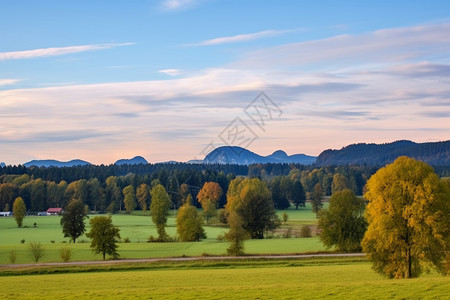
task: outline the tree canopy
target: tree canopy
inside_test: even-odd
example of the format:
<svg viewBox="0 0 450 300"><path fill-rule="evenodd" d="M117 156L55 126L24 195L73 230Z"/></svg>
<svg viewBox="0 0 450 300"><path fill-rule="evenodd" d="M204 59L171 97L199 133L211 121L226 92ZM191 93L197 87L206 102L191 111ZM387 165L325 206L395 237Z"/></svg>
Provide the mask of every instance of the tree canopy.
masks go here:
<svg viewBox="0 0 450 300"><path fill-rule="evenodd" d="M169 211L171 204L170 198L164 187L160 184L158 184L153 187L151 191L151 195L152 201L150 207L150 211L152 218L153 223L157 226L158 238L160 241L164 241L167 239L167 235L165 231L165 228Z"/></svg>
<svg viewBox="0 0 450 300"><path fill-rule="evenodd" d="M218 183L214 182L205 182L205 183L200 191L197 196L198 201L202 206L204 210L204 215L208 223L210 218L216 216L217 213L216 210L218 203L223 193L222 189Z"/></svg>
<svg viewBox="0 0 450 300"><path fill-rule="evenodd" d="M363 199L357 197L352 190L346 189L341 191L336 192L331 196L328 209L324 209L319 212L319 227L321 230L320 238L326 247L330 248L335 245L338 250L345 252L361 251L361 241L367 228L367 224L364 218L365 203Z"/></svg>
<svg viewBox="0 0 450 300"><path fill-rule="evenodd" d="M65 209L62 217L60 221L64 235L64 237L70 237L75 244L76 239L80 236L84 234L85 230L85 225L84 220L87 216L84 203L79 199L72 199L67 205Z"/></svg>
<svg viewBox="0 0 450 300"><path fill-rule="evenodd" d="M111 217L101 216L90 219L91 230L85 235L92 240L90 246L95 254L102 253L103 260L105 260L107 254L115 258L119 257L117 250L118 247L117 242L119 242L120 236L119 231L121 230L113 225Z"/></svg>
<svg viewBox="0 0 450 300"><path fill-rule="evenodd" d="M13 207L13 212L15 220L18 226L18 227L22 227L23 224L23 220L25 216L26 211L26 207L24 202L22 198L21 197L17 197L14 202Z"/></svg>
<svg viewBox="0 0 450 300"><path fill-rule="evenodd" d="M181 241L187 241L185 242L194 241L199 241L203 238L207 238L205 232L203 228L203 223L202 216L198 214L197 210L192 204L192 199L191 195L188 195L185 204L181 206L178 212L176 220L177 232Z"/></svg>
<svg viewBox="0 0 450 300"><path fill-rule="evenodd" d="M367 191L364 196L369 202L366 211L366 216L369 226L362 242L364 251L373 262L374 270L391 278L407 278L419 276L427 265L433 266L442 273L446 274L445 255L449 251L450 193L448 188L427 164L407 157L400 157L390 164L376 172L369 180L367 184Z"/></svg>

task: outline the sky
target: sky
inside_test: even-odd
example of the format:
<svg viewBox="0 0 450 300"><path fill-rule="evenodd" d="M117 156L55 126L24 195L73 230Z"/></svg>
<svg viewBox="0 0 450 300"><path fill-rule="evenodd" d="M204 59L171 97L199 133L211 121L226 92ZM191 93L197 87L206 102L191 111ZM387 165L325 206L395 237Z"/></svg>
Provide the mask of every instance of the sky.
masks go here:
<svg viewBox="0 0 450 300"><path fill-rule="evenodd" d="M280 148L290 154L319 155L323 150L340 148L353 143L386 143L405 139L421 142L450 140L450 1L318 1L288 0L284 1L216 0L90 1L0 0L0 161L13 165L36 159L55 159L63 161L82 159L95 164L110 164L119 159L140 155L152 162L201 160L211 150L224 145L240 146L262 155L268 155Z"/></svg>

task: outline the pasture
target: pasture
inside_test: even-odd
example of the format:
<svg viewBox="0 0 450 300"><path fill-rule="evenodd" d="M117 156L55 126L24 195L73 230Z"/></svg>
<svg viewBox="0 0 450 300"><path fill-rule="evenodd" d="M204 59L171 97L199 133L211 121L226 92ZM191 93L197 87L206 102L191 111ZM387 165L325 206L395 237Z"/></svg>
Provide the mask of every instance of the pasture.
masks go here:
<svg viewBox="0 0 450 300"><path fill-rule="evenodd" d="M107 270L105 266L87 271L74 266L74 274L68 270L57 270L52 274L31 275L23 274L0 274L3 286L9 287L2 295L3 299L325 299L448 299L449 293L448 287L450 282L449 278L434 273L426 274L420 278L407 280L390 280L382 277L371 270L370 264L362 259L351 260L345 259L290 260L269 262L263 260L256 262L194 262L160 263L144 265L125 266Z"/></svg>
<svg viewBox="0 0 450 300"><path fill-rule="evenodd" d="M13 217L0 218L0 264L9 264L9 258L11 251L16 251L16 264L32 263L28 248L28 242L40 242L44 250L44 255L40 262L60 262L59 251L63 246L72 249L72 261L98 260L102 258L98 255L94 255L89 246L90 240L84 236L80 237L75 244L69 243L69 238L64 238L61 228L59 216L27 216L24 220L24 228L18 228ZM157 236L156 229L149 215L135 214L133 215L116 214L112 216L113 224L119 228L122 241L119 245L120 258L144 258L167 257L213 255L224 255L229 244L223 241L218 241L217 237L229 229L225 226L204 226L207 234L207 239L196 242L146 243L150 235ZM317 252L326 250L318 238L279 238L276 232L273 239L257 240L246 240L245 245L245 251L249 254L272 254L276 253L283 254L313 252ZM288 224L282 226L282 230L290 227L296 229L305 224L313 225L317 223L315 217L308 204L307 208L285 210L289 216ZM170 236L176 235L175 219L171 210L166 229ZM131 241L128 243L122 242L127 238ZM87 230L89 230L89 224L86 220ZM278 211L280 216L285 211Z"/></svg>

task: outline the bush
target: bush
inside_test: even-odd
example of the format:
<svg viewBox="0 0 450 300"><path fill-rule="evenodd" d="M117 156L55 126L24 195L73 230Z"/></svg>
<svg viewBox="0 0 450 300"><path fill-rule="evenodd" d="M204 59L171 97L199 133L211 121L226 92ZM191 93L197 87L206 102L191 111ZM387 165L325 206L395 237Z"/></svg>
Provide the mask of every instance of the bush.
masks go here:
<svg viewBox="0 0 450 300"><path fill-rule="evenodd" d="M71 249L67 247L64 247L60 249L60 256L63 261L66 262L70 261L72 255L72 251Z"/></svg>
<svg viewBox="0 0 450 300"><path fill-rule="evenodd" d="M283 236L283 238L291 238L292 236L292 227L288 227L286 232Z"/></svg>
<svg viewBox="0 0 450 300"><path fill-rule="evenodd" d="M218 219L221 224L227 224L227 214L225 209L219 209L218 212Z"/></svg>
<svg viewBox="0 0 450 300"><path fill-rule="evenodd" d="M301 237L312 237L311 228L307 225L303 225L305 226L302 226L300 233Z"/></svg>
<svg viewBox="0 0 450 300"><path fill-rule="evenodd" d="M55 243L55 241L53 240L49 241L52 243Z"/></svg>
<svg viewBox="0 0 450 300"><path fill-rule="evenodd" d="M216 241L224 241L225 239L225 234L224 233L220 233L222 234L218 235L216 239L218 240Z"/></svg>
<svg viewBox="0 0 450 300"><path fill-rule="evenodd" d="M23 245L25 243L25 239L22 239L21 242Z"/></svg>
<svg viewBox="0 0 450 300"><path fill-rule="evenodd" d="M123 241L125 243L130 243L131 242L129 238L130 237L125 237Z"/></svg>
<svg viewBox="0 0 450 300"><path fill-rule="evenodd" d="M13 251L10 251L9 260L11 264L15 264L17 256L17 254L15 250L11 250Z"/></svg>
<svg viewBox="0 0 450 300"><path fill-rule="evenodd" d="M32 259L37 263L38 262L40 258L42 258L44 254L44 250L41 245L40 242L34 243L36 242L31 242L29 245L29 251L30 249Z"/></svg>

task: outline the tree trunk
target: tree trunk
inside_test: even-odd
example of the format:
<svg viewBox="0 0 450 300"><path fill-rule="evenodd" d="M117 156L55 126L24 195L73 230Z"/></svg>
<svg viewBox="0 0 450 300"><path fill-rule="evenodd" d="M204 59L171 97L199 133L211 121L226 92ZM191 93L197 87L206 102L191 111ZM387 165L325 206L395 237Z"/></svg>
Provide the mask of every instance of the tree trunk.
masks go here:
<svg viewBox="0 0 450 300"><path fill-rule="evenodd" d="M105 252L103 252L103 260L105 260Z"/></svg>
<svg viewBox="0 0 450 300"><path fill-rule="evenodd" d="M411 278L411 251L410 247L408 247L407 252L407 268L405 276L405 278Z"/></svg>

